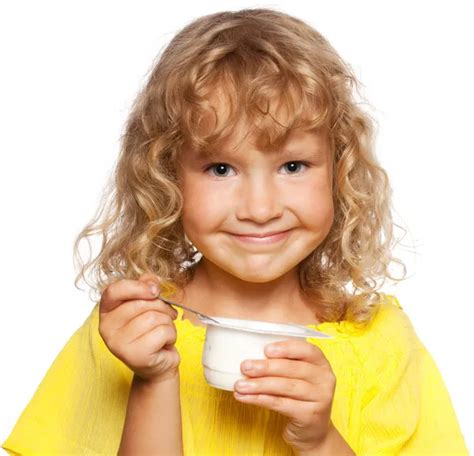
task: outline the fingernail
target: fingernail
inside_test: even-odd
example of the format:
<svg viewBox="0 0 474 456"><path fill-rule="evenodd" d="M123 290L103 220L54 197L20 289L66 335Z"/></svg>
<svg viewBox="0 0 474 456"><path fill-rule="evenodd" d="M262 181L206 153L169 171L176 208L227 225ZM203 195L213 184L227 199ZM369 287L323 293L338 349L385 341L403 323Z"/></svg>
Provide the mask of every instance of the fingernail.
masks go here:
<svg viewBox="0 0 474 456"><path fill-rule="evenodd" d="M268 345L266 348L268 353L273 355L280 354L281 352L281 347L277 345Z"/></svg>
<svg viewBox="0 0 474 456"><path fill-rule="evenodd" d="M243 369L247 371L252 370L252 369L254 366L252 362L250 361L245 361L243 364Z"/></svg>
<svg viewBox="0 0 474 456"><path fill-rule="evenodd" d="M157 295L158 291L156 285L152 284L151 283L149 287L151 292L153 296Z"/></svg>

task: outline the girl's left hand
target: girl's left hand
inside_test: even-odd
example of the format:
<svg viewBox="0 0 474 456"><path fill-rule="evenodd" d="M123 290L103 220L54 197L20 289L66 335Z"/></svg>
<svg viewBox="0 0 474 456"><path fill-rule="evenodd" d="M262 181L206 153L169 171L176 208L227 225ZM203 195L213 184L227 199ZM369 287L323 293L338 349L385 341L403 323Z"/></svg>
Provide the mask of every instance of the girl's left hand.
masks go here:
<svg viewBox="0 0 474 456"><path fill-rule="evenodd" d="M251 378L245 381L250 384L251 388L244 388L240 386L242 380L236 382L234 396L239 401L258 405L280 413L289 417L282 436L285 442L291 446L294 451L310 451L321 445L325 440L332 426L330 418L336 383L336 378L329 363L320 348L304 340L287 340L265 345L265 355L271 359L259 360L251 360L253 367L250 371L245 369L247 360L241 364L242 373ZM269 347L278 347L280 351L273 353Z"/></svg>

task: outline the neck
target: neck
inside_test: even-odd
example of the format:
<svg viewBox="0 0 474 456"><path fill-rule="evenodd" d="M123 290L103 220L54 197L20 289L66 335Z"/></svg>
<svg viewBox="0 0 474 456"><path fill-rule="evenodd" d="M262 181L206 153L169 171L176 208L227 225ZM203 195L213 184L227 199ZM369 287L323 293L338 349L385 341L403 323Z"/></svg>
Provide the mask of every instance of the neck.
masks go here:
<svg viewBox="0 0 474 456"><path fill-rule="evenodd" d="M263 283L248 282L231 275L202 258L200 262L195 266L195 273L192 280L177 297L183 304L209 315L233 318L253 319L279 323L316 324L315 304L310 302L304 297L299 284L298 269L294 268L286 274L272 281Z"/></svg>

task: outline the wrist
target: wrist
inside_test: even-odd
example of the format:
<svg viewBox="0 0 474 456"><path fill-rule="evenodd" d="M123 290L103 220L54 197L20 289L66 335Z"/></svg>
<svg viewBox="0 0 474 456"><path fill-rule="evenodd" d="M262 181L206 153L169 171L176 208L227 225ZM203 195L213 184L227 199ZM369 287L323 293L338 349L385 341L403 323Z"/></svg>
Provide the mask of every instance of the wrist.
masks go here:
<svg viewBox="0 0 474 456"><path fill-rule="evenodd" d="M166 372L165 374L156 377L146 378L142 377L136 373L134 373L132 384L136 387L147 389L154 389L158 388L163 387L168 384L174 384L179 383L179 370L178 369Z"/></svg>
<svg viewBox="0 0 474 456"><path fill-rule="evenodd" d="M336 455L341 456L356 456L356 454L343 438L331 421L329 430L324 439L319 442L316 446L308 450L302 450L294 451L294 454L298 456L332 456Z"/></svg>

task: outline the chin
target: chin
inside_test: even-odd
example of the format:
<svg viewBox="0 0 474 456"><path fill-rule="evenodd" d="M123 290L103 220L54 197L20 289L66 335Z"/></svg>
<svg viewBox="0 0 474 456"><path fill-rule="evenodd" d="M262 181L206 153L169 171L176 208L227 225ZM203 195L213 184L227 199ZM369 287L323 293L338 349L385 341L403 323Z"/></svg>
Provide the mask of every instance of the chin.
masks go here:
<svg viewBox="0 0 474 456"><path fill-rule="evenodd" d="M239 276L238 278L242 280L243 281L251 283L265 283L272 282L282 276L280 275L270 275L261 274L257 275L249 275Z"/></svg>
<svg viewBox="0 0 474 456"><path fill-rule="evenodd" d="M243 281L253 283L267 283L278 279L294 268L288 264L288 268L275 268L268 265L262 265L253 267L248 265L245 267L241 267L237 270L232 267L225 267L225 265L218 266L225 270L231 275Z"/></svg>

